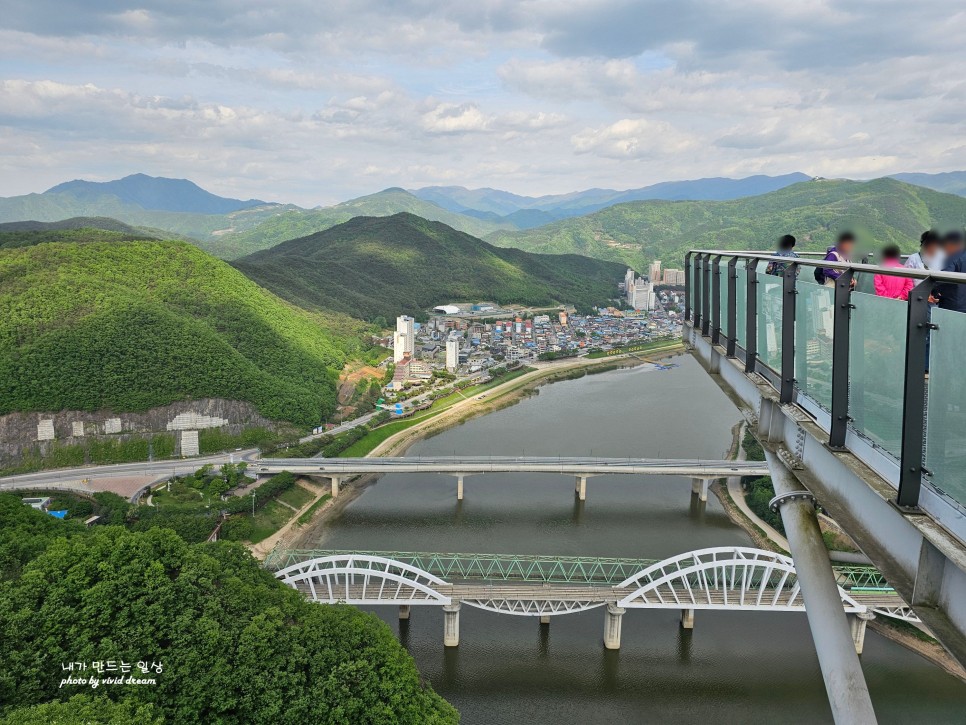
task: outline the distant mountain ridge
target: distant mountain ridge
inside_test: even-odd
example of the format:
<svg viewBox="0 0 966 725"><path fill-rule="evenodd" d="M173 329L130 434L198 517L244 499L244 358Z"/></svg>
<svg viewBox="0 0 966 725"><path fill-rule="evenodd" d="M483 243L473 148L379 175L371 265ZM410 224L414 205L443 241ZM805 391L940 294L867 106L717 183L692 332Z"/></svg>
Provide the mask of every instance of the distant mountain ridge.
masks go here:
<svg viewBox="0 0 966 725"><path fill-rule="evenodd" d="M447 302L488 300L498 303L529 305L572 303L584 309L617 296L617 285L626 269L621 265L573 255L534 255L514 249L500 249L439 222L433 222L406 212L386 217L358 217L318 233L292 240L232 262L234 266L260 285L298 305L310 309L330 309L369 319L381 316L388 319L402 313L418 315L430 307Z"/></svg>
<svg viewBox="0 0 966 725"><path fill-rule="evenodd" d="M905 173L895 174L890 177L904 182L946 193L950 193L966 197L966 170L940 173Z"/></svg>
<svg viewBox="0 0 966 725"><path fill-rule="evenodd" d="M190 180L148 176L142 173L137 173L116 180L101 182L74 180L59 184L47 190L44 194L62 194L72 196L80 202L95 203L103 196L111 196L126 204L131 204L146 210L209 214L224 214L266 204L263 200L250 199L246 201L218 196L203 189Z"/></svg>
<svg viewBox="0 0 966 725"><path fill-rule="evenodd" d="M469 189L462 187L429 187L413 190L414 194L452 211L467 214L489 214L491 221L509 221L522 230L561 219L587 214L615 204L641 200L726 200L767 193L812 178L804 173L792 173L779 176L758 175L736 179L717 177L683 181L664 182L640 188L621 191L597 188L564 194L529 197L491 188Z"/></svg>
<svg viewBox="0 0 966 725"><path fill-rule="evenodd" d="M864 182L843 180L817 180L800 183L766 194L727 201L675 201L653 200L628 202L611 206L589 215L559 221L528 231L494 233L485 238L493 244L541 253L572 253L625 263L640 270L652 259L662 259L668 266L679 267L688 248L770 249L781 234L795 234L802 250L823 251L843 228L855 231L866 245L876 247L893 242L912 252L923 230L935 226L942 228L961 227L966 220L966 199L887 178Z"/></svg>

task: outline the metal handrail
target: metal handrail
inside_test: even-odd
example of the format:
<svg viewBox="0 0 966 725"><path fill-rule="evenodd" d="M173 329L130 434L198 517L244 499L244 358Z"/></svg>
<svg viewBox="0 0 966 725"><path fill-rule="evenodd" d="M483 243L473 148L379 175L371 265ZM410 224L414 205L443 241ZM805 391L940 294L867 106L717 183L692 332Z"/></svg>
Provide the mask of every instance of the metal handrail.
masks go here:
<svg viewBox="0 0 966 725"><path fill-rule="evenodd" d="M966 274L959 273L914 269L903 267L886 267L861 263L849 262L839 262L828 260L813 260L800 257L794 258L766 253L752 252L740 252L716 250L690 250L690 254L706 255L772 261L788 264L794 263L803 266L835 269L844 271L863 272L924 280L929 279L942 282L966 283Z"/></svg>

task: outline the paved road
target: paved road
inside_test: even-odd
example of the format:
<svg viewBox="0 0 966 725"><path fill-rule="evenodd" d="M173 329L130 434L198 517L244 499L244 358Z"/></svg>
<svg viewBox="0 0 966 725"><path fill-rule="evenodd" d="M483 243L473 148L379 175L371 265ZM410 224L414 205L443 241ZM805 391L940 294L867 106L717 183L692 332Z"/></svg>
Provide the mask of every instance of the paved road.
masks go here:
<svg viewBox="0 0 966 725"><path fill-rule="evenodd" d="M184 475L190 473L207 464L221 465L232 459L236 462L243 460L251 461L258 452L256 448L229 453L178 460L171 460L84 467L67 469L49 470L11 476L0 477L0 491L19 490L34 488L62 488L73 490L93 491L104 490L96 485L97 479L138 476L153 477L154 481L163 480L174 475ZM89 486L82 483L86 479L94 481L95 485Z"/></svg>

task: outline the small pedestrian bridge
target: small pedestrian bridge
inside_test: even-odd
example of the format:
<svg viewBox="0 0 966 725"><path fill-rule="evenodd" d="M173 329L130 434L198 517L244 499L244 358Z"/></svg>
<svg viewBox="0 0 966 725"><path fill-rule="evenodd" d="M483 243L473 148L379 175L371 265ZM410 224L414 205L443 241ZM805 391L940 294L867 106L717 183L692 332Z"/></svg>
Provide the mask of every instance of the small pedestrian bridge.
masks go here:
<svg viewBox="0 0 966 725"><path fill-rule="evenodd" d="M731 546L696 550L663 560L426 553L277 550L266 560L266 568L276 569L276 577L317 603L344 603L363 606L392 605L400 607L400 618L408 619L412 606L438 606L444 610L444 644L455 647L459 641L459 613L461 604L498 613L537 617L547 624L551 617L605 606L604 646L611 649L620 648L621 617L627 609L676 609L682 612L682 627L693 628L695 610L805 612L805 605L794 564L789 557L761 549ZM844 611L850 615L856 649L861 652L866 622L878 614L917 622L915 615L872 567L837 567L838 592Z"/></svg>

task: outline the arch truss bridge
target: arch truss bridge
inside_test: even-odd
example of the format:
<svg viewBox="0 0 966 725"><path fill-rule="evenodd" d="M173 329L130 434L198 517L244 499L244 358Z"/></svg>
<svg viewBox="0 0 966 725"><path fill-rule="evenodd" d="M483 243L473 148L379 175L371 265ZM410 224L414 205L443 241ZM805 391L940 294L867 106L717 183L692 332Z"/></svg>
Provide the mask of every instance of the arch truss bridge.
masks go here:
<svg viewBox="0 0 966 725"><path fill-rule="evenodd" d="M363 606L398 605L401 618L409 618L412 606L437 606L444 610L444 644L455 647L459 640L459 613L461 604L498 613L537 617L549 624L549 617L605 607L604 644L611 649L620 648L621 617L627 609L680 609L684 628L693 628L695 610L802 612L806 611L793 559L770 551L746 547L716 547L684 553L664 560L385 552L275 551L265 565L276 570L276 577L318 603L344 603ZM874 570L868 567L843 567L836 571L841 606L851 617L856 648L861 651L866 622L877 614L917 622L914 614Z"/></svg>

